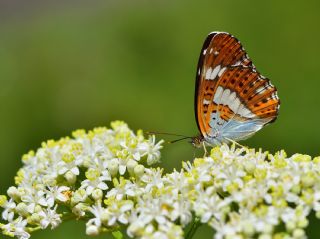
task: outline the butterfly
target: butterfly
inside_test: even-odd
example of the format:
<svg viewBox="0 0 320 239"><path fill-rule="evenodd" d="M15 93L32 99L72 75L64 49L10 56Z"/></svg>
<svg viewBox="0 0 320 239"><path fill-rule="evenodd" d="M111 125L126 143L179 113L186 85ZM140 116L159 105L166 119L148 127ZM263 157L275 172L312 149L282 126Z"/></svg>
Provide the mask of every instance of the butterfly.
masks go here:
<svg viewBox="0 0 320 239"><path fill-rule="evenodd" d="M239 40L230 34L225 32L212 32L207 37L201 50L197 69L195 89L195 97L194 102L195 116L200 135L193 137L191 142L194 146L199 147L207 145L212 146L243 140L250 137L264 126L276 120L279 111L280 103L277 93L277 89L271 84L270 80L259 73L244 49Z"/></svg>

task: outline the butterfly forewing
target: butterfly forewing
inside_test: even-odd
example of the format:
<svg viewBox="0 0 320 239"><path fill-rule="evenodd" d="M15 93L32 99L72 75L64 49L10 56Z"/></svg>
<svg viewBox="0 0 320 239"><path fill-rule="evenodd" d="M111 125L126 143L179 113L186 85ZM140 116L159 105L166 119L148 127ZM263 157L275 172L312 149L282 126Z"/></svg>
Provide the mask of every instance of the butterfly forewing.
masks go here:
<svg viewBox="0 0 320 239"><path fill-rule="evenodd" d="M195 99L195 113L198 127L205 140L215 137L221 142L227 137L236 140L241 140L251 135L267 123L273 120L277 117L280 103L277 94L276 88L272 85L268 79L259 74L239 41L231 35L227 33L212 32L206 39L200 54L197 72Z"/></svg>

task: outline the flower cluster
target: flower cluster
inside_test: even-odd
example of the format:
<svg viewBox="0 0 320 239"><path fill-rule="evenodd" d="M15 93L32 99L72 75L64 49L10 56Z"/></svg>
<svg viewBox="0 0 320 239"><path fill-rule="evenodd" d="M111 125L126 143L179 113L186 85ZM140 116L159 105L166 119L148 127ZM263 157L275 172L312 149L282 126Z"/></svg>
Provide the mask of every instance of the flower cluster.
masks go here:
<svg viewBox="0 0 320 239"><path fill-rule="evenodd" d="M57 141L47 141L36 152L32 151L23 156L24 166L19 170L15 179L17 186L8 188L7 196L0 196L0 205L3 209L1 218L6 222L0 223L0 227L3 234L23 239L29 238L32 231L49 227L56 228L63 220L78 219L86 220L86 233L93 236L105 231L110 233L124 228L130 237L146 239L158 238L162 239L191 238L196 224L207 224L215 230L214 238L257 238L261 239L282 238L306 238L304 229L309 225L307 217L313 210L320 218L320 157L312 159L309 155L296 154L288 158L284 150L274 154L241 147L223 145L212 149L209 155L195 159L191 162L183 162L181 170L164 174L163 169L150 166L159 161L162 141L156 143L154 135L145 139L141 131L133 133L125 123L117 121L111 124L111 129L97 128L87 133L82 129L73 133L73 138L64 138ZM184 232L189 224L193 225L188 233Z"/></svg>
<svg viewBox="0 0 320 239"><path fill-rule="evenodd" d="M111 129L103 128L97 128L87 133L83 130L73 131L73 138L66 137L56 141L52 140L42 143L42 147L35 152L31 151L22 157L24 166L19 170L15 179L16 186L10 187L7 191L8 197L4 195L0 196L0 205L3 209L2 217L7 223L0 224L3 234L20 238L29 238L32 231L49 227L54 228L67 218L86 218L91 217L87 224L87 233L93 235L102 230L106 220L108 220L106 227L116 227L118 223L128 223L128 215L133 205L132 201L123 201L129 196L134 197L138 189L138 184L125 182L124 178L139 178L145 171L144 165L150 165L159 161L162 140L156 144L154 135L145 140L141 130L134 134L124 122L116 121L111 124ZM111 203L109 208L102 202L107 198L118 200L116 205ZM105 218L107 208L109 215Z"/></svg>

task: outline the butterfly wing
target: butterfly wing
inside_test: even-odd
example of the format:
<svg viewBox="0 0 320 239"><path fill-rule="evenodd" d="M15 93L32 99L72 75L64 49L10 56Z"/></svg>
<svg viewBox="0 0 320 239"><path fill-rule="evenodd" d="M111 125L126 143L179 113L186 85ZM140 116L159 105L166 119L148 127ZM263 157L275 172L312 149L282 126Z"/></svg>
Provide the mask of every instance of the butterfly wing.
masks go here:
<svg viewBox="0 0 320 239"><path fill-rule="evenodd" d="M217 141L224 142L226 138L236 140L240 140L248 137L261 128L267 123L275 119L278 114L279 105L280 103L275 88L268 79L260 75L256 70L239 41L234 37L227 33L214 32L209 34L204 43L200 56L197 70L197 74L195 98L195 113L198 127L201 133L207 141L218 136Z"/></svg>
<svg viewBox="0 0 320 239"><path fill-rule="evenodd" d="M235 66L228 68L219 80L218 84L217 92L213 100L214 103L218 105L218 114L215 118L219 118L222 122L215 127L221 135L221 141L226 141L223 139L241 140L246 139L259 130L266 124L276 119L278 112L280 103L276 89L270 82L270 80L262 76L251 68L249 67ZM218 123L208 114L206 119L212 127ZM208 108L210 110L215 107L212 106Z"/></svg>

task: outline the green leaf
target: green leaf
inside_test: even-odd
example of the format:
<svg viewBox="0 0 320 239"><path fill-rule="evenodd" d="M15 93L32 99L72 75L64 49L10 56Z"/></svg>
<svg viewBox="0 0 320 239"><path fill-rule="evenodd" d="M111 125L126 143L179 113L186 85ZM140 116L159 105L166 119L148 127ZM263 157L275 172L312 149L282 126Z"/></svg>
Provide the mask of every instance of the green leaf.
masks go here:
<svg viewBox="0 0 320 239"><path fill-rule="evenodd" d="M113 237L116 239L123 239L123 234L119 231L115 231L113 232L112 233Z"/></svg>

